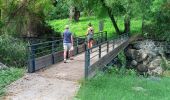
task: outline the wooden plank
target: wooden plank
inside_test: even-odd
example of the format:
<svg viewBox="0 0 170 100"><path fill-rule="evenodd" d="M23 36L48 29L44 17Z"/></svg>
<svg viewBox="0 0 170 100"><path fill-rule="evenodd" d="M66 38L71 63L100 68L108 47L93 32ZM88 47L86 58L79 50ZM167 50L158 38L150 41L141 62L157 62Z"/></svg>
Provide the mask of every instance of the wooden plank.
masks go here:
<svg viewBox="0 0 170 100"><path fill-rule="evenodd" d="M54 62L56 63L62 61L64 59L63 55L63 51L59 51L59 52L54 53Z"/></svg>
<svg viewBox="0 0 170 100"><path fill-rule="evenodd" d="M85 44L81 44L83 45L79 45L78 48L79 53L81 53L85 51Z"/></svg>
<svg viewBox="0 0 170 100"><path fill-rule="evenodd" d="M35 71L39 70L40 69L48 66L52 64L52 58L51 54L49 55L48 55L41 57L35 59Z"/></svg>

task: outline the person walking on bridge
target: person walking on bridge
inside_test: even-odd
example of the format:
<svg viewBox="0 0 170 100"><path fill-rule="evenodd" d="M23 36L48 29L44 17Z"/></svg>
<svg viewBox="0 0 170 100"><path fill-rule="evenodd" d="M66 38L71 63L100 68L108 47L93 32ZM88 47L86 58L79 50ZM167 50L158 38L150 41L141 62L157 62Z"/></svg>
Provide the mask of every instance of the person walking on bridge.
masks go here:
<svg viewBox="0 0 170 100"><path fill-rule="evenodd" d="M93 40L94 30L91 23L88 24L89 27L88 27L86 35L87 35L87 42L88 48L92 48L93 44Z"/></svg>
<svg viewBox="0 0 170 100"><path fill-rule="evenodd" d="M74 59L70 56L72 56L73 44L73 38L72 34L69 29L69 27L67 24L65 27L65 31L63 33L63 41L64 55L63 53L64 57L64 63L67 63L67 57L66 59L67 55L67 52L69 52L68 55L69 53L70 60L72 60Z"/></svg>

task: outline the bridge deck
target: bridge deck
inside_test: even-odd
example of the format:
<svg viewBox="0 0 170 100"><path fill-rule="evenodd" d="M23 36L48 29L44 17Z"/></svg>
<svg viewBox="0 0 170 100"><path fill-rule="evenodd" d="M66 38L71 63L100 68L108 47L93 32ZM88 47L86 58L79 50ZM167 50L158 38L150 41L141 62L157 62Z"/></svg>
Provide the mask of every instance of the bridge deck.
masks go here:
<svg viewBox="0 0 170 100"><path fill-rule="evenodd" d="M79 81L84 78L84 61L85 63L84 56L85 54L83 53L78 55L76 55L74 60L70 60L69 63L65 63L61 62L56 64L49 67L36 72L37 73L28 74L28 73L23 77L10 85L8 88L7 92L7 96L3 97L4 100L72 100L74 96L78 90L80 86L79 87L78 81ZM91 64L95 63L99 59L98 56L92 59ZM108 53L104 52L101 54L101 58L102 57ZM91 56L95 55L97 53L93 53ZM105 47L101 49L103 50L107 48ZM108 50L110 51L114 50L112 49L114 48L110 49ZM121 43L117 44L117 46ZM105 44L101 45L104 46Z"/></svg>

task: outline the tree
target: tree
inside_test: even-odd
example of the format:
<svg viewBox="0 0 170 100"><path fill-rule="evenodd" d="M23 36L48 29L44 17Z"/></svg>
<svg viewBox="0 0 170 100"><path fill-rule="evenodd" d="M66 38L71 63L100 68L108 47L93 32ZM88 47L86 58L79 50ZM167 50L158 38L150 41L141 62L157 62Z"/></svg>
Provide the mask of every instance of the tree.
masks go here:
<svg viewBox="0 0 170 100"><path fill-rule="evenodd" d="M3 31L6 33L14 34L19 35L17 34L28 36L37 36L42 34L45 33L45 28L46 28L45 24L45 20L48 19L50 14L49 14L51 9L53 9L53 5L52 1L48 0L17 0L13 0L6 2L7 1L2 2L2 5L4 5L2 8L3 11L7 11L2 15L3 17L2 19L4 23ZM9 6L6 6L7 5Z"/></svg>

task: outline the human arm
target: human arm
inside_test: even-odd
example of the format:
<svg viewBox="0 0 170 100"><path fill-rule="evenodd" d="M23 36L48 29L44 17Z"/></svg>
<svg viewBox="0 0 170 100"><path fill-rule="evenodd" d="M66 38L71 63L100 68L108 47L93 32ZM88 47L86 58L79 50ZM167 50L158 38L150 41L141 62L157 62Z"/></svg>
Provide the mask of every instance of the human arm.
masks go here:
<svg viewBox="0 0 170 100"><path fill-rule="evenodd" d="M89 28L88 27L86 34L87 36L89 32Z"/></svg>
<svg viewBox="0 0 170 100"><path fill-rule="evenodd" d="M73 43L74 40L72 34L71 37L71 43L73 47L74 41Z"/></svg>

